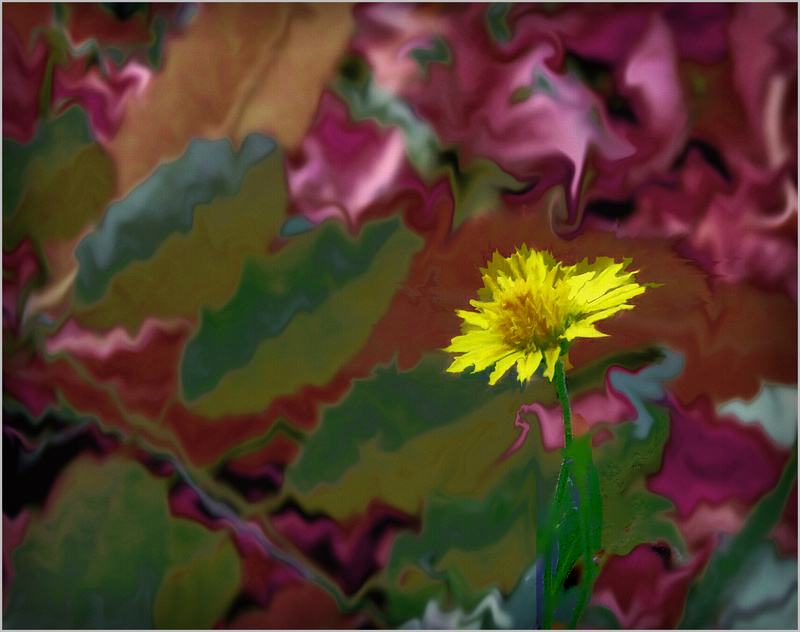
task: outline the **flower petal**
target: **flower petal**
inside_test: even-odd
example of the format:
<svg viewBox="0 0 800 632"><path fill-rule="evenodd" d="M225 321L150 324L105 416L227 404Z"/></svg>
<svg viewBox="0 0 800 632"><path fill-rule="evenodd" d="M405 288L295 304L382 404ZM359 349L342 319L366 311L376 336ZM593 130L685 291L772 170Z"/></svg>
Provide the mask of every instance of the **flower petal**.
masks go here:
<svg viewBox="0 0 800 632"><path fill-rule="evenodd" d="M563 336L566 341L571 341L578 337L590 338L605 337L607 334L597 331L592 324L583 319L576 322L566 329Z"/></svg>
<svg viewBox="0 0 800 632"><path fill-rule="evenodd" d="M552 347L544 350L544 358L546 365L544 374L551 382L553 379L555 366L560 354L560 347Z"/></svg>
<svg viewBox="0 0 800 632"><path fill-rule="evenodd" d="M443 350L450 352L468 352L488 346L494 346L503 344L502 338L495 332L484 330L473 330L452 339L451 345Z"/></svg>
<svg viewBox="0 0 800 632"><path fill-rule="evenodd" d="M494 385L510 368L518 359L524 355L524 353L520 351L516 351L498 361L494 371L491 375L489 381L489 385Z"/></svg>
<svg viewBox="0 0 800 632"><path fill-rule="evenodd" d="M586 306L592 310L599 310L617 304L621 304L629 299L641 294L646 290L646 287L633 283L612 290L604 295L586 303Z"/></svg>
<svg viewBox="0 0 800 632"><path fill-rule="evenodd" d="M489 325L486 315L482 313L465 310L456 310L457 315L463 319L465 323L485 329Z"/></svg>
<svg viewBox="0 0 800 632"><path fill-rule="evenodd" d="M537 350L526 354L517 362L518 380L523 383L531 378L540 365L543 356L541 351Z"/></svg>
<svg viewBox="0 0 800 632"><path fill-rule="evenodd" d="M623 304L621 305L617 305L595 313L590 313L582 318L582 322L589 324L605 319L620 311L633 309L634 305Z"/></svg>
<svg viewBox="0 0 800 632"><path fill-rule="evenodd" d="M470 366L474 366L473 372L478 372L484 370L510 353L512 351L504 346L499 346L495 347L487 347L464 354L454 359L447 372L459 372L465 370Z"/></svg>

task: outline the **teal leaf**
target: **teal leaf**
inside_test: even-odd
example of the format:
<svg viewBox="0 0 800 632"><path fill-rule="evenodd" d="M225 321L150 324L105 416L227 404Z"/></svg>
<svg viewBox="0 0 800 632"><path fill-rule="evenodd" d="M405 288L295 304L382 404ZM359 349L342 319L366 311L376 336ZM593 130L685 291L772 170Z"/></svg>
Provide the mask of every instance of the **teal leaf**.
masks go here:
<svg viewBox="0 0 800 632"><path fill-rule="evenodd" d="M414 48L409 54L417 63L423 72L427 71L427 66L431 63L447 63L451 60L451 55L446 43L440 36L433 40L433 46L426 48Z"/></svg>
<svg viewBox="0 0 800 632"><path fill-rule="evenodd" d="M494 39L502 44L509 43L512 34L507 22L506 17L511 6L510 3L501 2L491 4L487 10L486 15L487 26L490 34Z"/></svg>
<svg viewBox="0 0 800 632"><path fill-rule="evenodd" d="M149 259L166 239L176 232L187 234L191 229L195 206L211 202L217 195L233 196L240 190L244 177L251 167L268 157L277 148L274 140L259 134L251 134L245 138L239 151L235 152L228 138L218 140L194 139L180 158L157 168L150 177L137 187L122 200L111 205L106 212L103 222L80 242L75 252L79 267L76 285L78 295L85 303L93 303L102 297L112 277L131 263Z"/></svg>
<svg viewBox="0 0 800 632"><path fill-rule="evenodd" d="M23 144L8 138L3 138L3 219L11 217L21 204L26 190L30 184L38 184L45 172L53 172L69 163L80 150L94 141L85 111L77 106L72 106L61 115L51 120L39 122L35 136L30 143Z"/></svg>

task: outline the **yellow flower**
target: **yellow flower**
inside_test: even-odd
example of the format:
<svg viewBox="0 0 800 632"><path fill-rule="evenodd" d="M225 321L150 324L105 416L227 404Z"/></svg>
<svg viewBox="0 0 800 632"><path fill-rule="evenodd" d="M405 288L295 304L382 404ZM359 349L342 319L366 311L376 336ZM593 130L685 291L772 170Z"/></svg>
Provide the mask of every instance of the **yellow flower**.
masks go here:
<svg viewBox="0 0 800 632"><path fill-rule="evenodd" d="M544 374L551 382L556 363L561 355L565 355L569 345L576 337L599 337L607 335L596 330L593 324L619 311L634 308L627 301L645 291L647 285L637 284L633 279L635 272L624 271L631 259L618 263L608 257L599 257L591 264L586 260L573 266L566 266L555 260L548 251L537 252L524 245L507 259L496 252L486 268L482 268L484 287L478 291L479 300L470 301L477 311L455 310L464 321L461 326L462 335L455 337L445 351L459 353L447 370L460 373L472 365L477 372L496 364L488 382L493 385L515 364L520 383L527 381L544 361Z"/></svg>

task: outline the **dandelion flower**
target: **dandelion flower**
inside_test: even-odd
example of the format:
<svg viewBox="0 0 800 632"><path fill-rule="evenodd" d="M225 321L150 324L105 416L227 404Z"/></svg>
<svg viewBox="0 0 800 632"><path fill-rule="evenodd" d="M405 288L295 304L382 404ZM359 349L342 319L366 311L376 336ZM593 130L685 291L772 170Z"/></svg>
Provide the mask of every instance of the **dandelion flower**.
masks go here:
<svg viewBox="0 0 800 632"><path fill-rule="evenodd" d="M496 252L486 268L482 270L484 287L478 291L479 300L470 301L476 311L455 310L462 319L462 335L455 337L444 351L460 353L446 371L461 372L472 366L479 372L495 364L489 383L493 385L515 364L520 383L530 379L544 361L544 375L552 381L557 360L567 352L570 343L577 337L601 337L606 335L596 330L593 324L620 311L634 308L626 301L644 292L647 286L634 282L634 272L625 272L630 259L618 263L607 257L599 257L590 265L587 260L572 266L566 266L555 260L549 252L534 251L524 245L507 259Z"/></svg>

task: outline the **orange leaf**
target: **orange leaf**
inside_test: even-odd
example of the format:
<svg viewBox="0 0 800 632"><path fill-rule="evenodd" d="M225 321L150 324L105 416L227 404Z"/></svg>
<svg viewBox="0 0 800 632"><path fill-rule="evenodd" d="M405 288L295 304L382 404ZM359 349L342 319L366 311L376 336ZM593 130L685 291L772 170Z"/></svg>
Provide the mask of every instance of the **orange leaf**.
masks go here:
<svg viewBox="0 0 800 632"><path fill-rule="evenodd" d="M133 98L128 101L120 129L106 147L118 166L117 194L121 196L145 178L159 163L176 159L194 136L216 139L229 136L236 146L251 132L267 133L289 150L297 146L311 123L323 88L333 73L354 26L350 5L341 3L324 3L304 5L285 3L220 3L202 4L183 36L168 40L163 70L155 75L140 99Z"/></svg>

